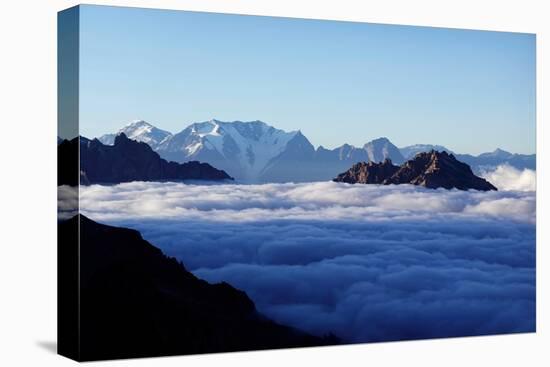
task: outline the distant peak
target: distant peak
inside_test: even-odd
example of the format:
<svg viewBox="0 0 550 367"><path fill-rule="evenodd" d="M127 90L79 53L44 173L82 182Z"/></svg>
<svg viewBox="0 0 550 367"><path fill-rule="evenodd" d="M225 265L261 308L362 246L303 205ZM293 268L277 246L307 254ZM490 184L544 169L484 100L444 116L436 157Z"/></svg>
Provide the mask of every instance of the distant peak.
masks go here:
<svg viewBox="0 0 550 367"><path fill-rule="evenodd" d="M364 147L377 145L385 145L383 144L391 145L389 144L393 145L389 139L385 137L380 137L367 142L364 146Z"/></svg>
<svg viewBox="0 0 550 367"><path fill-rule="evenodd" d="M493 152L495 154L505 154L507 155L511 154L511 153L507 151L500 148L496 148Z"/></svg>
<svg viewBox="0 0 550 367"><path fill-rule="evenodd" d="M127 124L126 126L130 126L145 125L151 126L150 124L143 120L137 119L138 120L134 120Z"/></svg>

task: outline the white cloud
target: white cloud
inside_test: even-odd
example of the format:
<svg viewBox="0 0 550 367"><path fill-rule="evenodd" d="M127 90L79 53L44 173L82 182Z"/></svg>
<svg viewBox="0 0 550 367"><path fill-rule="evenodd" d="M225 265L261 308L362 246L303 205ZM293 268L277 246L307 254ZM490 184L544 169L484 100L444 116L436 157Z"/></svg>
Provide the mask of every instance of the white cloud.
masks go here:
<svg viewBox="0 0 550 367"><path fill-rule="evenodd" d="M482 172L482 176L488 180L500 190L534 191L536 190L536 171L528 169L520 170L509 165L501 165L491 171Z"/></svg>
<svg viewBox="0 0 550 367"><path fill-rule="evenodd" d="M145 238L168 254L177 257L198 276L212 282L225 281L247 292L255 302L259 310L275 320L318 334L332 332L348 341L373 341L530 331L535 328L535 191L509 191L487 192L425 189L408 185L392 186L356 185L328 182L304 184L230 185L199 186L176 183L151 183L135 182L111 186L92 185L81 189L81 208L84 214L98 221L138 229Z"/></svg>
<svg viewBox="0 0 550 367"><path fill-rule="evenodd" d="M81 203L84 213L99 220L111 220L135 218L200 219L210 221L238 222L283 219L340 220L350 219L355 221L420 219L445 216L451 218L463 218L483 214L516 220L533 222L535 218L534 193L513 191L489 192L426 189L410 185L387 186L369 185L353 185L329 182L293 184L237 185L230 184L205 186L176 183L133 182L110 186L93 185L81 188ZM495 210L496 205L499 209L504 206L509 210Z"/></svg>

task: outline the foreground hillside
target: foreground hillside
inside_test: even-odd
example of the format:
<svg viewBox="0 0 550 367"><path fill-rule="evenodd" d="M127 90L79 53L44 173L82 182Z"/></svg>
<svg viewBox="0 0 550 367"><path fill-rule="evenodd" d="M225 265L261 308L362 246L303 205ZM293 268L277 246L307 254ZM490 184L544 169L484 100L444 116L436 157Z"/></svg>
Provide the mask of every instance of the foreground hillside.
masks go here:
<svg viewBox="0 0 550 367"><path fill-rule="evenodd" d="M202 353L313 346L334 343L337 339L325 340L273 322L258 313L254 304L246 294L224 282L211 284L197 278L175 259L167 257L160 250L144 240L138 231L99 224L81 215L59 223L60 245L75 246L69 240L76 237L76 231L80 230L80 354L77 359L88 360Z"/></svg>

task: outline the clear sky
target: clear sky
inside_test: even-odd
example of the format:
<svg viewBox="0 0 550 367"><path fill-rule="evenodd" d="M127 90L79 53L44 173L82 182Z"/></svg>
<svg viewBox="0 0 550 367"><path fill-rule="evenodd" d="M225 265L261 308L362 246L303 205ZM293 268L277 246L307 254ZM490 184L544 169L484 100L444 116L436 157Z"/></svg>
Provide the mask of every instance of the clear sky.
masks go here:
<svg viewBox="0 0 550 367"><path fill-rule="evenodd" d="M191 123L215 118L224 121L261 120L283 130L301 130L313 145L331 148L347 143L359 146L374 138L385 136L398 146L420 143L442 144L459 153L479 153L500 148L519 153L535 153L535 35L529 34L462 30L358 23L96 6L83 6L80 19L80 124L82 136L93 137L115 131L132 120L143 119L160 128L177 133Z"/></svg>

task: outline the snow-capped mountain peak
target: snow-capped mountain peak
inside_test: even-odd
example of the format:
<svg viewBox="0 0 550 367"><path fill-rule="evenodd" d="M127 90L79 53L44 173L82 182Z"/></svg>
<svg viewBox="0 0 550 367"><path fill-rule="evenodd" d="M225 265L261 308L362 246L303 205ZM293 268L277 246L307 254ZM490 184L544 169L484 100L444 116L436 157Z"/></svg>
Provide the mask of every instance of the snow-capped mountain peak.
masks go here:
<svg viewBox="0 0 550 367"><path fill-rule="evenodd" d="M135 119L127 123L123 128L119 129L120 130L121 130L127 127L131 127L148 126L153 127L152 125L143 120L139 119Z"/></svg>
<svg viewBox="0 0 550 367"><path fill-rule="evenodd" d="M395 164L401 164L418 153L434 150L452 152L443 146L427 144L417 144L398 149L389 139L384 137L373 140L361 146L345 144L333 149L320 147L316 149L300 130L287 132L273 127L259 120L246 122L241 121L225 122L213 118L207 121L192 123L176 134L159 129L143 120L133 121L122 128L116 133L102 136L100 140L105 144L112 144L117 134L123 133L130 139L147 143L163 158L170 161L185 162L194 160L208 163L216 168L224 170L238 181L249 183L270 182L297 182L327 180L348 169L352 165L359 162L381 162L388 158ZM535 169L535 156L513 154L497 149L496 151L475 156L467 155L456 155L457 159L471 165L474 171L480 167L496 166L502 162L521 168Z"/></svg>
<svg viewBox="0 0 550 367"><path fill-rule="evenodd" d="M396 146L391 143L388 138L382 137L373 140L363 146L364 150L367 152L368 160L374 162L379 162L383 161L387 158L389 158L395 163L399 164L404 161L404 157Z"/></svg>
<svg viewBox="0 0 550 367"><path fill-rule="evenodd" d="M208 135L216 136L220 136L219 130L220 128L219 122L213 119L212 120L202 123L195 123L191 125L192 129L191 130L192 133L197 135L202 138Z"/></svg>
<svg viewBox="0 0 550 367"><path fill-rule="evenodd" d="M261 121L241 122L243 121L225 122L213 119L208 121L191 124L179 133L174 135L158 146L158 153L178 161L191 160L202 160L213 162L235 176L248 181L256 181L262 171L268 164L272 160L284 151L288 142L295 136L297 132L286 132L272 127Z"/></svg>
<svg viewBox="0 0 550 367"><path fill-rule="evenodd" d="M134 120L120 129L114 134L107 134L100 137L99 139L103 144L112 145L114 142L116 136L123 133L130 139L146 143L154 149L167 138L172 135L171 133L157 128L143 120Z"/></svg>

